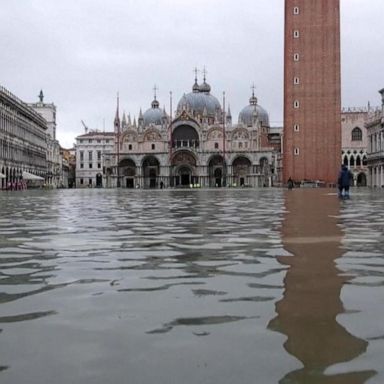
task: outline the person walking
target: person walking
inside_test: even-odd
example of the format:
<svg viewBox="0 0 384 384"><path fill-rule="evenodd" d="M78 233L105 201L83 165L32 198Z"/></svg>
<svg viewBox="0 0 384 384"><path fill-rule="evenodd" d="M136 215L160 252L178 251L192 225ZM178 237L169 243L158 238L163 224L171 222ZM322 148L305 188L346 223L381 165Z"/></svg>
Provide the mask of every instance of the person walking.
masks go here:
<svg viewBox="0 0 384 384"><path fill-rule="evenodd" d="M341 170L339 174L338 181L338 189L339 191L338 196L341 198L349 198L349 190L351 182L353 178L353 176L351 172L346 165L342 165Z"/></svg>

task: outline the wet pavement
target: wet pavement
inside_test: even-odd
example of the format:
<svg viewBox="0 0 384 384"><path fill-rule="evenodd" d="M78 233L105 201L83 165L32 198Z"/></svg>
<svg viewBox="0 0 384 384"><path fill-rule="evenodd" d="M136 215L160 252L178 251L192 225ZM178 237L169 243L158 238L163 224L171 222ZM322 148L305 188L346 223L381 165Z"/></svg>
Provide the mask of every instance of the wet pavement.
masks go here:
<svg viewBox="0 0 384 384"><path fill-rule="evenodd" d="M298 383L303 384L380 384L384 382L384 305L384 191L354 190L349 201L340 201L334 191L319 189L291 190L268 189L212 190L171 190L143 191L86 189L75 190L0 192L0 383L5 384L65 383L200 384Z"/></svg>

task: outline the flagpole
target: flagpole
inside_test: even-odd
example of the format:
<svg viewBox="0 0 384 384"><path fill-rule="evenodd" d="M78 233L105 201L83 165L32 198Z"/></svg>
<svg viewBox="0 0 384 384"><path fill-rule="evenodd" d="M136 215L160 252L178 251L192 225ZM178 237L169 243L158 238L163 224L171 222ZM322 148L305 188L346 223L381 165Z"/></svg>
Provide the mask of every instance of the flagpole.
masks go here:
<svg viewBox="0 0 384 384"><path fill-rule="evenodd" d="M115 125L117 125L117 188L120 188L120 172L119 168L120 158L120 129L119 110L119 92L117 95L117 108L115 121Z"/></svg>
<svg viewBox="0 0 384 384"><path fill-rule="evenodd" d="M169 179L170 186L173 186L173 182L172 167L172 144L173 146L172 139L172 91L169 92L170 96L170 114L169 131L168 135L169 135L169 173L170 181Z"/></svg>
<svg viewBox="0 0 384 384"><path fill-rule="evenodd" d="M223 185L225 188L226 184L226 165L225 161L226 153L226 131L225 133L226 127L226 123L225 100L225 92L223 92L223 124L222 122L223 126Z"/></svg>

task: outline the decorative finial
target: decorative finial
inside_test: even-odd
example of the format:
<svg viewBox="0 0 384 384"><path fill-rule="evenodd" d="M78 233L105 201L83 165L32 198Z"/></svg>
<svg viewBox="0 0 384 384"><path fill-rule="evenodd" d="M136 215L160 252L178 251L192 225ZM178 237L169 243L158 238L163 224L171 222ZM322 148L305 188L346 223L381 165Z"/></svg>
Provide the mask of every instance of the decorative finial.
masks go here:
<svg viewBox="0 0 384 384"><path fill-rule="evenodd" d="M199 71L198 70L196 66L193 71L195 74L195 82L196 84L198 80L197 77Z"/></svg>
<svg viewBox="0 0 384 384"><path fill-rule="evenodd" d="M250 99L249 98L250 105L252 105L256 107L258 100L256 96L255 95L255 89L256 87L253 83L251 87L252 91L252 95Z"/></svg>
<svg viewBox="0 0 384 384"><path fill-rule="evenodd" d="M41 104L42 102L43 104L44 95L42 90L40 90L39 96L38 96Z"/></svg>
<svg viewBox="0 0 384 384"><path fill-rule="evenodd" d="M203 68L203 72L202 70L203 74L204 78L203 76L204 83L206 80L206 76L208 72L206 69L205 65Z"/></svg>
<svg viewBox="0 0 384 384"><path fill-rule="evenodd" d="M255 91L256 87L254 83L253 83L251 87L252 91L252 97L255 97Z"/></svg>
<svg viewBox="0 0 384 384"><path fill-rule="evenodd" d="M157 90L159 90L159 89L156 85L155 83L153 90L154 92L154 100L156 100L157 94Z"/></svg>

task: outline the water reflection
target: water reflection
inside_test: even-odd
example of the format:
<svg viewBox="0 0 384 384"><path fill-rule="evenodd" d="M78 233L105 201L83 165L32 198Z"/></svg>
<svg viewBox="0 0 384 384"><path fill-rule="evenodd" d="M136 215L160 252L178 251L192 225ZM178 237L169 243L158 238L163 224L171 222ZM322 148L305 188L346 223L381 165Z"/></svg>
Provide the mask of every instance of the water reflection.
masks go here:
<svg viewBox="0 0 384 384"><path fill-rule="evenodd" d="M335 196L321 191L296 190L287 192L285 198L287 210L282 230L283 243L286 250L294 256L277 257L281 264L289 266L285 279L285 289L283 298L276 305L277 317L270 322L269 328L282 333L288 337L283 346L288 353L300 360L304 367L286 374L279 383L316 384L362 384L375 374L374 370L330 375L325 374L327 368L338 363L351 361L366 351L368 343L348 332L337 320L337 316L345 311L340 296L342 287L351 278L339 272L334 261L342 256L341 242L343 234L337 222L340 211L340 203Z"/></svg>

